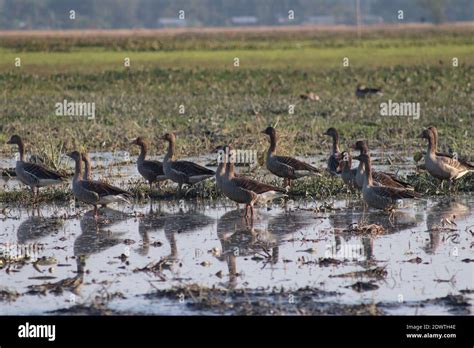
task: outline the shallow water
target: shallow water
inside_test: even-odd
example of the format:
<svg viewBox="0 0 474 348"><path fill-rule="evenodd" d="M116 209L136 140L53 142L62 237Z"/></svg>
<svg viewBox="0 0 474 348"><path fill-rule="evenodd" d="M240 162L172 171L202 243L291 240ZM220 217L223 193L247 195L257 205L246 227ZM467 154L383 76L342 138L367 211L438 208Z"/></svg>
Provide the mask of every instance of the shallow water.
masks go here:
<svg viewBox="0 0 474 348"><path fill-rule="evenodd" d="M326 301L336 301L342 304L373 303L409 303L456 294L461 290L473 289L473 268L471 263L460 261L472 259L473 197L466 196L437 201L422 200L400 211L392 224L384 214L369 210L365 215L358 202L333 201L335 210L323 213L311 211L318 203L300 201L295 203L291 212L279 206L261 207L253 227L240 216L240 211L227 201L205 204L195 201L171 201L102 210L101 218L97 224L89 211L82 215L83 210L70 207L43 206L37 211L14 208L8 211L8 217L0 222L0 239L3 245L40 245L39 250L29 251L33 260L46 256L56 258L57 265L34 266L32 261L21 267L12 266L8 272L0 270L1 287L24 294L30 285L54 282L67 278L81 277L82 284L76 294L66 291L61 295L24 295L12 302L0 301L0 314L40 314L81 303L89 303L99 292L122 293L124 298L110 300L110 308L138 313L186 314L187 308L173 301L147 300L141 296L157 289L165 289L184 284L195 284L211 287L258 289L283 288L289 291L306 286L339 293ZM333 276L355 271L362 271L377 266L386 267L387 275L383 280L374 281L378 289L360 293L346 287L366 278L341 278ZM387 229L384 234L376 236L356 236L344 232L348 225L361 219L363 214L367 223L380 223ZM394 314L428 314L447 313L448 308L429 306L417 308L402 305L393 309ZM169 266L159 274L133 271L164 258L170 259ZM429 232L444 219L451 219L456 216L452 231ZM341 264L322 265L317 263L320 258L340 260ZM421 263L406 262L420 257ZM51 279L34 279L43 276L55 277ZM122 254L127 255L126 261L120 259Z"/></svg>
<svg viewBox="0 0 474 348"><path fill-rule="evenodd" d="M320 300L321 304L334 303L351 305L377 303L389 314L454 314L456 309L445 305L421 304L425 301L463 293L472 307L473 271L474 195L410 201L398 211L392 222L385 214L370 210L364 213L360 200L292 201L285 206L260 207L253 226L243 219L233 203L227 200L208 201L186 200L158 201L103 209L99 222L95 222L88 207L71 205L42 205L37 209L0 206L0 251L26 253L31 259L23 265L17 263L8 268L0 269L0 290L7 289L22 294L14 301L0 301L0 314L43 314L79 304L89 304L98 296L118 295L107 300L108 308L129 313L162 314L213 314L189 309L178 300L150 299L144 296L157 290L193 284L206 287L255 289L264 293L274 288L283 288L290 293L298 288L309 287L335 293ZM109 167L109 163L120 162L125 158L110 154L92 154L96 177L106 176L116 183L138 178L133 157L129 164ZM67 289L61 294L28 294L29 286L57 282L65 279L80 282L80 287L74 292ZM382 235L355 235L345 231L350 225L361 221L380 224L386 229ZM376 279L365 276L351 277L337 277L343 274L371 269L384 266L387 274L384 278ZM167 260L165 268L159 273L135 271L160 260ZM359 292L350 287L359 281L374 284L377 289ZM4 189L20 189L17 179L4 180ZM39 265L32 262L43 257L55 257L53 264ZM210 163L212 156L200 158L200 163ZM2 165L11 166L14 162L3 159ZM436 228L443 225L451 230Z"/></svg>

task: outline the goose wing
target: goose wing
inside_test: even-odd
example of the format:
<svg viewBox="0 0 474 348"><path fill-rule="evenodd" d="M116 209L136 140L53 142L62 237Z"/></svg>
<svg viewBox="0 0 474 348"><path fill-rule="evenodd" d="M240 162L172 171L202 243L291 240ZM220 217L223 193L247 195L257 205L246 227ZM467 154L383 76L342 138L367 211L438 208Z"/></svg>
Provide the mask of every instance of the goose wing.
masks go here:
<svg viewBox="0 0 474 348"><path fill-rule="evenodd" d="M41 180L61 180L65 178L64 175L61 174L55 171L49 169L39 164L24 162L23 167L24 171L34 177Z"/></svg>
<svg viewBox="0 0 474 348"><path fill-rule="evenodd" d="M104 182L98 181L88 181L84 180L83 182L82 180L82 185L85 190L91 191L97 193L100 197L113 195L114 196L121 195L129 197L131 197L131 193L127 191L121 189Z"/></svg>
<svg viewBox="0 0 474 348"><path fill-rule="evenodd" d="M209 169L192 162L188 161L176 161L171 163L171 167L176 171L183 173L188 176L214 175L216 173L215 172Z"/></svg>
<svg viewBox="0 0 474 348"><path fill-rule="evenodd" d="M376 181L384 186L400 187L401 188L413 189L413 186L409 184L398 179L396 175L392 173L380 172L373 172L373 177L375 181Z"/></svg>
<svg viewBox="0 0 474 348"><path fill-rule="evenodd" d="M371 189L379 196L380 196L396 200L396 199L411 198L418 198L420 195L412 190L405 189L401 188L397 188L384 186L373 186Z"/></svg>
<svg viewBox="0 0 474 348"><path fill-rule="evenodd" d="M246 190L255 192L257 194L261 194L269 191L273 191L285 193L286 192L284 189L271 185L259 182L255 180L245 177L235 177L237 178L233 178L234 183L241 188L246 189Z"/></svg>
<svg viewBox="0 0 474 348"><path fill-rule="evenodd" d="M468 170L472 170L474 167L471 166L471 165L463 163L456 159L449 157L442 156L438 156L437 159L441 161L446 165L460 171Z"/></svg>
<svg viewBox="0 0 474 348"><path fill-rule="evenodd" d="M162 162L156 161L147 160L143 162L143 168L147 171L149 171L157 175L157 176L161 176L164 175L163 166Z"/></svg>
<svg viewBox="0 0 474 348"><path fill-rule="evenodd" d="M316 172L319 172L319 169L306 163L294 158L285 156L275 156L278 162L282 163L288 166L293 168L295 170L304 170Z"/></svg>
<svg viewBox="0 0 474 348"><path fill-rule="evenodd" d="M458 158L457 161L463 165L468 169L474 169L474 165L473 165L469 163L465 160L461 158ZM436 151L436 156L441 157L449 158L450 159L454 159L452 154L437 152Z"/></svg>

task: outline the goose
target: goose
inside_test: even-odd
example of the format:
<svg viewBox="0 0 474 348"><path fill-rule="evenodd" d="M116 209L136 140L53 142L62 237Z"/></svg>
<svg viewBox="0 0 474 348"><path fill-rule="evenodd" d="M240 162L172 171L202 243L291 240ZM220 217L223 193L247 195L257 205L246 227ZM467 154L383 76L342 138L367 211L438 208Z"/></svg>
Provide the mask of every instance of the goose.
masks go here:
<svg viewBox="0 0 474 348"><path fill-rule="evenodd" d="M330 156L328 160L327 167L328 171L333 175L339 174L341 172L338 172L338 167L340 159L339 138L339 134L335 128L331 127L323 134L332 137L333 145L332 143L332 148Z"/></svg>
<svg viewBox="0 0 474 348"><path fill-rule="evenodd" d="M84 179L83 174L82 157L81 153L77 151L74 151L66 154L75 161L75 173L72 182L72 190L75 197L82 202L90 204L94 206L94 217L98 219L98 210L97 206L117 202L121 202L130 203L128 199L131 198L131 193L103 182Z"/></svg>
<svg viewBox="0 0 474 348"><path fill-rule="evenodd" d="M452 182L459 179L470 172L473 172L474 170L469 164L464 164L456 159L441 155L437 155L436 150L436 139L434 131L426 128L420 135L420 138L428 140L428 150L425 156L425 166L427 170L432 176L441 180L448 180Z"/></svg>
<svg viewBox="0 0 474 348"><path fill-rule="evenodd" d="M140 154L137 160L137 166L138 172L148 181L151 191L152 187L152 184L156 182L159 189L160 182L167 179L163 169L163 163L159 161L149 160L146 159L147 154L148 150L148 144L146 140L142 137L138 137L133 141L131 143L132 145L136 145L140 147Z"/></svg>
<svg viewBox="0 0 474 348"><path fill-rule="evenodd" d="M357 168L352 169L352 158L349 152L343 151L340 155L340 160L338 166L338 171L341 172L341 177L344 183L349 186L356 187L357 187L356 178L357 172Z"/></svg>
<svg viewBox="0 0 474 348"><path fill-rule="evenodd" d="M164 173L166 177L179 185L179 192L181 193L183 184L193 185L194 184L207 179L215 175L215 172L211 170L192 162L176 160L175 148L176 138L175 134L171 133L166 133L162 139L168 142L168 151L164 158L163 167Z"/></svg>
<svg viewBox="0 0 474 348"><path fill-rule="evenodd" d="M270 139L270 146L267 153L266 160L266 166L268 170L276 176L284 178L284 182L285 186L291 186L291 181L303 177L308 176L321 175L319 169L316 168L308 164L294 158L285 156L276 156L277 138L276 130L272 127L268 127L261 133L268 135Z"/></svg>
<svg viewBox="0 0 474 348"><path fill-rule="evenodd" d="M374 208L390 212L394 211L397 205L397 201L404 198L418 198L419 194L410 189L393 187L380 185L375 187L372 175L372 169L370 157L368 154L361 154L354 158L363 163L365 168L364 177L364 183L362 189L363 198L367 205Z"/></svg>
<svg viewBox="0 0 474 348"><path fill-rule="evenodd" d="M54 185L62 183L65 178L65 176L55 171L51 170L40 164L25 162L25 154L26 152L24 143L21 137L17 135L14 135L8 140L7 144L16 145L18 146L19 154L19 159L16 163L15 171L16 175L20 182L30 187L36 200L39 194L39 188L42 187Z"/></svg>
<svg viewBox="0 0 474 348"><path fill-rule="evenodd" d="M411 185L398 179L396 175L391 173L382 172L378 172L373 170L372 173L373 181L375 186L387 186L397 188L404 188L414 190L414 187ZM358 188L362 189L365 173L364 163L360 162L357 169L356 180L356 184ZM360 154L368 154L369 150L367 145L365 141L358 141L351 147L354 149L360 151Z"/></svg>
<svg viewBox="0 0 474 348"><path fill-rule="evenodd" d="M356 94L356 97L360 98L364 98L368 96L377 95L382 94L382 90L379 88L370 88L360 84L357 86L355 94Z"/></svg>
<svg viewBox="0 0 474 348"><path fill-rule="evenodd" d="M453 154L439 152L437 151L438 143L438 138L439 140L437 128L433 126L431 126L427 129L431 130L434 136L434 142L433 146L434 146L436 155L439 156L451 158L455 158ZM471 169L474 169L474 166L466 161L466 160L461 158L457 158L458 161L462 164L466 166Z"/></svg>
<svg viewBox="0 0 474 348"><path fill-rule="evenodd" d="M232 159L232 150L231 146L227 145L223 149L228 149L229 156L226 160L226 165L225 174L221 179L221 188L225 196L239 204L245 204L245 210L244 217L248 218L248 211L250 207L252 221L254 216L254 211L253 207L256 202L260 202L264 203L279 198L284 197L286 192L284 189L275 186L262 183L247 177L242 176L236 177L235 173L234 162Z"/></svg>
<svg viewBox="0 0 474 348"><path fill-rule="evenodd" d="M81 152L80 151L82 160L84 163L84 169L83 180L87 180L91 181L93 180L92 173L92 167L90 158L88 153L86 152ZM107 205L107 203L103 203L102 205L101 203L101 207L106 207ZM110 185L108 184L104 182L104 185Z"/></svg>

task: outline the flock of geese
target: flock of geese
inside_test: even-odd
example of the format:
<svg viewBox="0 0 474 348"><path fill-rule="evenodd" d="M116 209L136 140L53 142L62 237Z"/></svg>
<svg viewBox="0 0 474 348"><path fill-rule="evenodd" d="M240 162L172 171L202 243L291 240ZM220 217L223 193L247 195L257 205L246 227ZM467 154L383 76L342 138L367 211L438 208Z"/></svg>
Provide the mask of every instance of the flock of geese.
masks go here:
<svg viewBox="0 0 474 348"><path fill-rule="evenodd" d="M236 174L234 169L235 153L230 145L219 146L215 149L222 155L215 172L198 164L188 161L178 160L176 154L176 136L172 133L165 134L162 139L168 143L168 149L163 162L146 159L149 145L143 137L136 138L131 144L140 147L140 154L137 161L137 168L142 177L150 184L150 189L164 180L170 180L178 184L180 194L183 185L192 185L215 176L216 184L225 196L237 203L245 205L244 218L254 217L254 205L258 202L266 202L286 196L293 181L303 177L322 175L322 170L293 157L277 155L277 146L278 138L276 130L272 127L268 127L262 133L268 136L270 143L266 156L266 167L271 173L284 180L284 188L263 183L248 177ZM359 161L358 168L352 168L352 157L348 151L340 152L338 131L330 127L324 134L333 138L332 148L327 163L327 171L334 175L339 175L346 184L361 189L363 199L368 206L378 209L391 212L395 209L399 200L406 198L416 198L420 196L411 185L402 181L395 175L390 173L375 171L372 166L368 147L366 141L358 141L350 148L359 151L359 155L353 158ZM94 217L98 219L98 205L104 206L114 202L128 202L132 196L130 192L101 181L93 180L91 162L87 153L74 151L66 154L75 161L75 172L72 181L72 192L77 199L94 207ZM428 148L425 157L425 168L433 177L451 182L459 179L468 173L474 171L474 166L449 154L437 152L438 132L434 126L423 130L419 137L428 140ZM19 157L15 170L17 178L24 184L30 187L36 200L40 187L63 183L65 176L40 164L25 161L25 146L21 136L13 135L7 143L18 145Z"/></svg>

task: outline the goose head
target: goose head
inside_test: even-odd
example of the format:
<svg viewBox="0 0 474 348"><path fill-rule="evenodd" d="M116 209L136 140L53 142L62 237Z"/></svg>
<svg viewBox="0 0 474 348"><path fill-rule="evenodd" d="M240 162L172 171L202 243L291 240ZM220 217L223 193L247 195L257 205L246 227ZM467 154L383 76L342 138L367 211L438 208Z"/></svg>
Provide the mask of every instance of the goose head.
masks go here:
<svg viewBox="0 0 474 348"><path fill-rule="evenodd" d="M7 144L12 144L12 145L14 144L19 145L23 143L23 142L20 136L18 135L14 135L12 136L11 136L9 140L8 139Z"/></svg>
<svg viewBox="0 0 474 348"><path fill-rule="evenodd" d="M144 137L138 136L140 137L138 137L130 143L131 145L144 146L146 145L146 141Z"/></svg>
<svg viewBox="0 0 474 348"><path fill-rule="evenodd" d="M260 133L262 133L265 134L271 137L276 137L276 130L272 127L270 126L268 127Z"/></svg>
<svg viewBox="0 0 474 348"><path fill-rule="evenodd" d="M368 151L368 147L365 141L360 140L355 143L355 144L351 146L352 149L360 151L362 153L367 153Z"/></svg>
<svg viewBox="0 0 474 348"><path fill-rule="evenodd" d="M81 161L82 160L82 156L80 152L78 151L71 151L73 152L69 152L65 154L72 159L77 162L77 161Z"/></svg>
<svg viewBox="0 0 474 348"><path fill-rule="evenodd" d="M176 141L176 137L174 133L166 133L163 137L162 139L168 142L173 143Z"/></svg>
<svg viewBox="0 0 474 348"><path fill-rule="evenodd" d="M336 137L338 135L337 132L335 128L332 127L328 129L327 130L324 134L325 135L333 137Z"/></svg>
<svg viewBox="0 0 474 348"><path fill-rule="evenodd" d="M337 168L337 172L342 171L347 168L350 169L351 169L352 163L352 158L349 152L345 151L344 151L336 158L340 161Z"/></svg>

